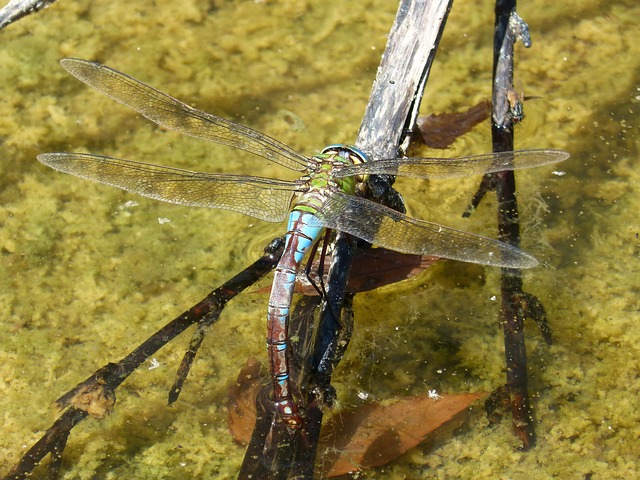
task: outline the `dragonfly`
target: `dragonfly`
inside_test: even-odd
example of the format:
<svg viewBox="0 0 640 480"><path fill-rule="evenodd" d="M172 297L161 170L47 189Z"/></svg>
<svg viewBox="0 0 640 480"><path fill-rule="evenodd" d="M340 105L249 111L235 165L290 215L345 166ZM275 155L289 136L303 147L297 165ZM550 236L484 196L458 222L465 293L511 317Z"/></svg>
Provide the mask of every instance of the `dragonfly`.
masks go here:
<svg viewBox="0 0 640 480"><path fill-rule="evenodd" d="M565 160L570 155L560 150L527 150L452 158L396 158L372 160L357 147L338 144L326 147L318 155L306 156L277 140L241 124L198 110L123 73L96 62L70 58L61 60L62 66L71 74L96 90L134 110L162 127L190 136L243 150L303 175L295 181L243 175L205 173L85 153L48 153L37 156L40 162L57 170L155 199L181 205L227 209L269 222L281 222L288 216L285 250L275 270L267 312L267 349L275 410L278 418L294 430L303 423L304 412L298 407L289 377L289 351L288 322L296 278L306 254L327 229L346 232L367 242L399 252L432 256L505 268L532 268L538 263L534 257L517 248L496 240L413 218L367 199L361 193L369 175L386 174L428 179L450 178L535 167Z"/></svg>

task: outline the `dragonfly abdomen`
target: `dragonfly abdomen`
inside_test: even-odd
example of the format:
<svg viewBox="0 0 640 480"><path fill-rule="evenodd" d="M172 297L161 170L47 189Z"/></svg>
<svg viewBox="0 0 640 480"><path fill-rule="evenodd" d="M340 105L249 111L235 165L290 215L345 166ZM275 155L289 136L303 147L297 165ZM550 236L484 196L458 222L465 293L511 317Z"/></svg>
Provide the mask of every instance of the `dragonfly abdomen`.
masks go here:
<svg viewBox="0 0 640 480"><path fill-rule="evenodd" d="M267 347L273 384L274 402L277 412L281 419L291 427L299 427L302 421L291 392L291 384L289 376L289 352L288 323L296 276L305 253L320 235L323 229L317 221L312 221L314 215L310 212L293 209L290 215L289 222L289 230L286 236L285 250L276 268L269 301L267 319Z"/></svg>

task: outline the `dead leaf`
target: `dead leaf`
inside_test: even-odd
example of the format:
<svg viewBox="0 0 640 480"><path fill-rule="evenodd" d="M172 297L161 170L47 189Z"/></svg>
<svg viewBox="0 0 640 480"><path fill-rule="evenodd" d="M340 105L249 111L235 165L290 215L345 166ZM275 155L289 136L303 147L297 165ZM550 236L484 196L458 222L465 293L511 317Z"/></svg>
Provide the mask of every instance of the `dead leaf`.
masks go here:
<svg viewBox="0 0 640 480"><path fill-rule="evenodd" d="M487 396L487 393L442 394L436 399L426 396L405 397L390 401L370 403L336 414L323 426L318 448L319 462L325 476L339 476L347 473L388 463L420 443L441 439L448 430L445 426L464 420L464 413L472 403ZM235 385L229 388L228 411L228 424L235 441L244 445L249 443L256 420L255 397L263 387L260 363L252 357L242 369Z"/></svg>
<svg viewBox="0 0 640 480"><path fill-rule="evenodd" d="M240 372L237 379L236 383L229 388L227 405L228 409L228 427L235 441L246 446L250 441L252 433L256 420L255 398L262 386L261 374L262 366L260 362L254 358L250 358Z"/></svg>
<svg viewBox="0 0 640 480"><path fill-rule="evenodd" d="M325 475L331 477L363 469L386 464L425 440L433 438L441 427L466 411L472 403L486 396L486 392L461 394L441 395L438 399L422 396L400 398L392 403L387 402L367 404L352 410L343 412L333 417L324 425L318 451L322 457L322 468Z"/></svg>
<svg viewBox="0 0 640 480"><path fill-rule="evenodd" d="M364 254L355 256L347 286L347 290L352 293L368 291L411 278L419 274L439 260L439 257L406 254L382 248L358 250Z"/></svg>
<svg viewBox="0 0 640 480"><path fill-rule="evenodd" d="M423 141L428 147L442 149L446 149L459 137L467 133L476 125L488 118L490 113L490 102L483 101L464 112L446 113L419 117L416 122Z"/></svg>

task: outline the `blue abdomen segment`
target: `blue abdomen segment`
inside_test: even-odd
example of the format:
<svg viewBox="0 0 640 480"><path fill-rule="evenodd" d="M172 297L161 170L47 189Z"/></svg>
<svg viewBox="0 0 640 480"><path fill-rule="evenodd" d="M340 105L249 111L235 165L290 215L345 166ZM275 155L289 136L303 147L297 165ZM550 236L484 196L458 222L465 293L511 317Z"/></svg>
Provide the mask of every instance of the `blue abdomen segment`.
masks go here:
<svg viewBox="0 0 640 480"><path fill-rule="evenodd" d="M295 249L294 258L295 263L299 266L307 250L319 237L323 229L324 229L311 213L294 209L289 215L288 226L288 232L286 237L285 252L286 255L290 243ZM297 242L291 243L289 237L292 235L299 235Z"/></svg>
<svg viewBox="0 0 640 480"><path fill-rule="evenodd" d="M310 212L294 209L289 216L288 229L284 252L276 268L268 307L267 324L267 335L266 339L274 394L274 402L277 413L283 421L293 428L299 427L302 422L301 416L292 395L289 373L289 352L288 323L296 276L305 254L309 248L321 235L323 228Z"/></svg>

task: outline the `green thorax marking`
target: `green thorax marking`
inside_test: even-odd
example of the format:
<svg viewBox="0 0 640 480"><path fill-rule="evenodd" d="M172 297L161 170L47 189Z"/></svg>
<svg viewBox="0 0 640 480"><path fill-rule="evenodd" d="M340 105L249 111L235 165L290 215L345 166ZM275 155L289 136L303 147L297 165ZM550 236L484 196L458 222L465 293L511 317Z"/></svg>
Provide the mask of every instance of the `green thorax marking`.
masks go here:
<svg viewBox="0 0 640 480"><path fill-rule="evenodd" d="M355 195L355 181L354 177L334 178L332 173L335 168L345 165L349 165L353 163L351 159L346 159L334 153L327 154L319 154L314 157L318 162L316 169L310 174L309 189L321 189L333 186L345 193Z"/></svg>
<svg viewBox="0 0 640 480"><path fill-rule="evenodd" d="M334 178L332 173L334 168L344 165L349 165L354 162L350 159L346 159L333 152L331 153L314 155L313 159L317 162L315 168L308 175L308 191L301 195L298 199L294 208L295 210L308 212L314 214L322 207L326 196L331 189L337 189L346 194L355 195L356 181L355 177Z"/></svg>

